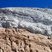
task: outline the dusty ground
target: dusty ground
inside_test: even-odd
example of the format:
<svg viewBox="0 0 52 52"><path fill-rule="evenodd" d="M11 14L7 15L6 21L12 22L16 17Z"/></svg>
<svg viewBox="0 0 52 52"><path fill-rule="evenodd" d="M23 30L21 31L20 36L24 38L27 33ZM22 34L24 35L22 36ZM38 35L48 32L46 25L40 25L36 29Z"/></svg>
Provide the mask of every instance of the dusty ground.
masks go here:
<svg viewBox="0 0 52 52"><path fill-rule="evenodd" d="M0 28L0 52L52 52L52 39L48 39L48 38L49 37L38 34L33 34L29 32L24 29L20 29L17 31L14 29L8 29Z"/></svg>

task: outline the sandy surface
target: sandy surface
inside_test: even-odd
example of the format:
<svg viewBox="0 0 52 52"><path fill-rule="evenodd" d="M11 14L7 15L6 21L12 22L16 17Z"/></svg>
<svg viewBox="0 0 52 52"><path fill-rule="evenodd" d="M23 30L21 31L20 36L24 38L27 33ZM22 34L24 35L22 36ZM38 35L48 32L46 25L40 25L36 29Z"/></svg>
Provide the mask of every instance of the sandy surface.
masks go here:
<svg viewBox="0 0 52 52"><path fill-rule="evenodd" d="M15 29L10 29L0 28L0 52L52 52L52 39L48 39L48 37L40 34L34 34L29 32L24 29L20 29L16 31Z"/></svg>

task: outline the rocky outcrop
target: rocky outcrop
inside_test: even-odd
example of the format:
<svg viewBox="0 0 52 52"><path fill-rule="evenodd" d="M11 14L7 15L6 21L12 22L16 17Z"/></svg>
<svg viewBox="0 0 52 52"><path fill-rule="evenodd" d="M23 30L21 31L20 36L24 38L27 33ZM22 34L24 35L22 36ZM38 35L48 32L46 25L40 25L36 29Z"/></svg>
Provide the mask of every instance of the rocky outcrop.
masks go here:
<svg viewBox="0 0 52 52"><path fill-rule="evenodd" d="M0 8L0 27L15 27L17 28L20 27L20 28L24 28L27 29L29 31L34 33L44 34L44 35L52 35L52 9L46 9L46 8L22 8L22 7L8 7L8 8ZM7 22L7 23L6 22ZM7 24L7 25L6 25Z"/></svg>
<svg viewBox="0 0 52 52"><path fill-rule="evenodd" d="M52 52L52 39L51 39L46 36L39 34L35 34L31 33L24 29L17 29L19 30L14 29L10 29L0 28L0 52Z"/></svg>

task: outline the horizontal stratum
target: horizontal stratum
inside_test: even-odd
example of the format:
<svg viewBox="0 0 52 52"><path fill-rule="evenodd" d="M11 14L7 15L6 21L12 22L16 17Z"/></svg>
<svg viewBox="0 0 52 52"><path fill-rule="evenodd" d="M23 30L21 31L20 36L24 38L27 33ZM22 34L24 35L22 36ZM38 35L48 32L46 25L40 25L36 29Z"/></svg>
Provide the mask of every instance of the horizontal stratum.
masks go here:
<svg viewBox="0 0 52 52"><path fill-rule="evenodd" d="M42 8L24 8L20 7L22 8L18 7L19 8L15 7L17 8L12 7L10 8L0 8L0 52L52 52L52 35L51 37L52 33L52 9Z"/></svg>
<svg viewBox="0 0 52 52"><path fill-rule="evenodd" d="M18 28L22 28L26 29L31 32L34 33L42 34L47 35L52 35L52 9L42 8L24 8L20 7L22 8L18 7L19 8L15 7L17 8L12 7L10 8L0 8L0 27L4 27L7 28L11 27L14 28L12 27Z"/></svg>

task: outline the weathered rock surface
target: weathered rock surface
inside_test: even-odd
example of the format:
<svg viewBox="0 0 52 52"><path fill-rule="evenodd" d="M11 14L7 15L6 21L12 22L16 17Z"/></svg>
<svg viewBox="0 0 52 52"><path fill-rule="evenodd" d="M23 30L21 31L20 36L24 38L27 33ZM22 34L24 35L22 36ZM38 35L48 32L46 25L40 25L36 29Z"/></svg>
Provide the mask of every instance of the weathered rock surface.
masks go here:
<svg viewBox="0 0 52 52"><path fill-rule="evenodd" d="M0 27L6 27L4 28L9 27L17 27L18 29L18 27L27 29L28 30L31 32L36 33L47 35L49 36L52 35L52 9L44 8L30 8L16 7L10 7L6 8L0 8ZM7 21L7 22L6 23L6 21Z"/></svg>
<svg viewBox="0 0 52 52"><path fill-rule="evenodd" d="M16 32L16 29L10 29L0 28L0 52L52 52L52 39L48 39L48 37L40 34L35 34L31 33L24 29L18 29Z"/></svg>

